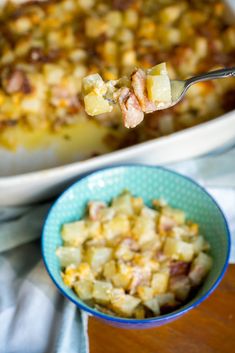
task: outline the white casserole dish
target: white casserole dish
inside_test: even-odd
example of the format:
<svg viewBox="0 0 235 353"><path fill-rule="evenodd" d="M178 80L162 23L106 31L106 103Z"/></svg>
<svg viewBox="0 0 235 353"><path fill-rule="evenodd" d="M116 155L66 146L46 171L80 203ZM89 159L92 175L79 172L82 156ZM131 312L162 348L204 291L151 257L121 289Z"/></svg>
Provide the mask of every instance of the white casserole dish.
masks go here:
<svg viewBox="0 0 235 353"><path fill-rule="evenodd" d="M10 152L0 148L0 206L21 205L32 203L49 198L59 192L73 180L85 173L94 169L103 167L112 164L118 164L132 162L143 162L147 164L164 164L192 158L209 152L235 139L235 110L215 119L197 126L166 136L162 137L87 160L79 161L79 156L71 161L71 157L67 161L58 159L58 156L51 147L31 152L22 149L16 152ZM232 0L227 2L231 7L235 7L235 2ZM0 0L0 4L5 1Z"/></svg>

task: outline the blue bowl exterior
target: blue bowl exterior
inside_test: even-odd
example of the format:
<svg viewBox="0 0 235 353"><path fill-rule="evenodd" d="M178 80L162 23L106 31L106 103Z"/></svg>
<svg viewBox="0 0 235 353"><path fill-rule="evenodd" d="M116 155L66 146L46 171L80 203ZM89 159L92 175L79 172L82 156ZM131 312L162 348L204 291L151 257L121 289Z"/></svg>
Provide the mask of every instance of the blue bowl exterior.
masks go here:
<svg viewBox="0 0 235 353"><path fill-rule="evenodd" d="M120 328L129 329L140 330L153 328L162 326L176 320L178 318L185 314L183 313L175 317L167 318L160 322L158 321L147 322L139 323L128 323L130 322L125 323L121 323L104 319L100 319L99 317L99 320L111 326Z"/></svg>
<svg viewBox="0 0 235 353"><path fill-rule="evenodd" d="M65 190L52 206L49 212L44 225L41 241L42 249L42 255L45 266L49 275L56 286L62 294L76 305L80 309L85 311L89 314L112 326L127 329L144 329L162 326L171 322L182 316L197 306L210 296L210 294L214 291L221 281L225 273L228 266L231 246L231 237L227 221L220 207L210 194L202 187L190 178L162 167L156 166L149 166L138 164L129 164L127 165L110 167L104 168L87 175L80 179ZM148 319L139 320L137 319L126 319L118 317L113 317L97 311L92 308L85 305L79 299L75 300L60 286L55 279L53 274L49 269L45 255L45 226L52 210L57 204L61 198L65 194L81 181L103 171L118 168L132 168L130 167L150 168L158 170L162 170L175 175L189 181L200 189L202 193L206 194L218 209L223 220L226 228L227 246L226 259L218 277L209 290L197 300L193 300L191 304L183 307L175 312L168 314Z"/></svg>

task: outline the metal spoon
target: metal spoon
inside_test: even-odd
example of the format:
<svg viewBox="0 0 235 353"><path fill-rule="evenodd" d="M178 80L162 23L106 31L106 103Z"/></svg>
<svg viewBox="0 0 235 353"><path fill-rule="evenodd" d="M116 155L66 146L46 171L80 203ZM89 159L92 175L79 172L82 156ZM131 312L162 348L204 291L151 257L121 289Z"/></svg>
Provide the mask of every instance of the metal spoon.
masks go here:
<svg viewBox="0 0 235 353"><path fill-rule="evenodd" d="M196 83L204 81L222 78L233 77L235 76L235 68L231 68L227 69L222 69L210 72L196 76L190 78L186 80L171 80L172 101L170 105L167 106L169 107L173 106L176 104L181 100L182 100L186 92L189 88L191 86Z"/></svg>

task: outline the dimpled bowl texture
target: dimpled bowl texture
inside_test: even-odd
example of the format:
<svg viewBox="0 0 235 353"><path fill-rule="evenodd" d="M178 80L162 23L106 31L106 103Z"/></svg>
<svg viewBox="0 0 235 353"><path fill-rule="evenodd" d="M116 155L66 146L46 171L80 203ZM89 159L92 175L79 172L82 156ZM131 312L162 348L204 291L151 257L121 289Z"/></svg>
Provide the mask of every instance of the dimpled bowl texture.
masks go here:
<svg viewBox="0 0 235 353"><path fill-rule="evenodd" d="M45 223L42 238L42 252L45 265L50 277L61 292L65 296L80 308L112 325L127 328L141 329L163 325L181 316L199 304L211 294L222 278L228 264L230 245L230 233L224 215L212 197L200 186L188 178L163 168L140 165L126 165L99 170L76 182L61 195L51 208ZM74 292L63 283L60 272L60 265L55 253L57 247L61 245L62 241L60 233L61 227L64 223L76 221L83 218L88 200L101 200L109 202L121 192L127 188L133 195L142 197L147 205L151 206L151 201L156 198L164 198L171 206L185 210L187 218L199 223L201 232L209 242L211 246L210 252L213 259L213 266L203 285L192 300L185 305L171 313L157 317L139 320L135 319L129 319L111 316L98 311L88 306L78 298Z"/></svg>

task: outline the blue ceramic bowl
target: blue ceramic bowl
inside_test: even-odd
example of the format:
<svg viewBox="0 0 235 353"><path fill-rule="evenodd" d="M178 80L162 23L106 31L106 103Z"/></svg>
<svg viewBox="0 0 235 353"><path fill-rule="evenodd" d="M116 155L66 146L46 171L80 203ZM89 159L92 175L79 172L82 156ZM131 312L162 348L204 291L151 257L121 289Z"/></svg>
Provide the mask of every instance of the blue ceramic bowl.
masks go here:
<svg viewBox="0 0 235 353"><path fill-rule="evenodd" d="M200 186L188 178L174 172L158 167L153 167L141 165L124 165L126 166L113 167L97 171L85 177L74 184L65 191L52 206L45 223L42 238L42 252L45 265L50 277L61 292L65 296L81 309L113 325L126 328L148 328L163 325L183 315L198 305L210 295L222 279L228 264L230 248L230 236L227 223L221 210L213 198ZM170 205L184 210L188 218L198 223L202 232L211 245L211 254L213 258L213 267L204 283L193 299L179 309L169 314L142 320L114 317L100 312L88 306L76 296L74 292L63 283L60 273L60 265L55 253L57 247L62 244L60 233L62 224L77 220L83 216L87 202L91 199L103 200L108 202L125 189L129 189L134 195L143 197L146 204L151 205L151 199L163 197Z"/></svg>

